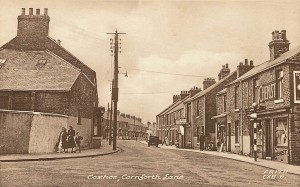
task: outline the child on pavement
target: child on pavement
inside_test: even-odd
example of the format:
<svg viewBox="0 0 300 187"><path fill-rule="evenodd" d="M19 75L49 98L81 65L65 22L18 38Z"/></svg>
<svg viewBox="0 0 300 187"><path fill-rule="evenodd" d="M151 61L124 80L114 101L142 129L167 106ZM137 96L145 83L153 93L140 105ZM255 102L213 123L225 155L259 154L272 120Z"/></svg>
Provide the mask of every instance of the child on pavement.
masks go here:
<svg viewBox="0 0 300 187"><path fill-rule="evenodd" d="M75 138L76 148L77 146L80 153L81 151L81 142L83 139L83 137L79 135L79 132L77 132Z"/></svg>

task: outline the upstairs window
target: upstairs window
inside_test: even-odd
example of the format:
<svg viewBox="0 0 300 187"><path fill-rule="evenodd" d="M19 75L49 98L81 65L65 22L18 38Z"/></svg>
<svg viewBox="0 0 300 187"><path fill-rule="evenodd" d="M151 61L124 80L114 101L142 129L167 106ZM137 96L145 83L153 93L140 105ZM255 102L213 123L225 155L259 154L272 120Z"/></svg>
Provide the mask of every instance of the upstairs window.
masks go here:
<svg viewBox="0 0 300 187"><path fill-rule="evenodd" d="M280 99L282 98L282 94L283 78L283 71L281 70L277 70L276 73L276 99Z"/></svg>
<svg viewBox="0 0 300 187"><path fill-rule="evenodd" d="M226 102L227 99L227 96L225 94L223 97L223 112L226 112L227 102L226 104L227 100Z"/></svg>
<svg viewBox="0 0 300 187"><path fill-rule="evenodd" d="M253 78L253 89L252 87L253 91L253 94L252 92L253 96L253 103L256 102L257 103L258 96L257 94L258 92L257 91L258 81L256 77L254 80Z"/></svg>
<svg viewBox="0 0 300 187"><path fill-rule="evenodd" d="M200 114L199 107L199 99L197 102L196 108L197 116L201 115Z"/></svg>
<svg viewBox="0 0 300 187"><path fill-rule="evenodd" d="M239 86L236 86L235 89L235 99L234 101L235 103L234 102L235 106L234 104L236 110L237 109L239 108L238 104L239 100Z"/></svg>

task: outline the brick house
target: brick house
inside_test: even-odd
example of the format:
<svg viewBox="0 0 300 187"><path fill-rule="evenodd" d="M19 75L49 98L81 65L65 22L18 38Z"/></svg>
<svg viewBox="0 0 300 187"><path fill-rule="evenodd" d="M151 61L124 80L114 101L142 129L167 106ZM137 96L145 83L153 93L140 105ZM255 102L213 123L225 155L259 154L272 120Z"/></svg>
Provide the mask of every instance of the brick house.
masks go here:
<svg viewBox="0 0 300 187"><path fill-rule="evenodd" d="M229 151L239 154L252 155L253 149L253 123L250 119L249 115L253 113L251 104L255 103L259 106L257 112L259 124L257 128L257 146L259 158L276 160L285 163L296 164L300 164L300 107L299 94L300 47L289 50L289 42L286 37L286 30L280 32L275 30L272 34L272 40L269 44L270 52L270 59L267 61L255 67L228 85L226 95L226 109L227 113L226 126L227 141L229 139L230 143L227 147ZM217 109L223 103L218 102Z"/></svg>
<svg viewBox="0 0 300 187"><path fill-rule="evenodd" d="M49 24L50 20L46 7L42 16L38 8L34 16L32 7L29 10L29 15L25 15L24 7L20 16L18 16L18 23L17 36L0 48L0 109L6 110L27 111L64 115L68 118L67 124L59 125L59 129L49 127L44 131L57 131L57 137L49 137L50 140L57 139L62 126L67 126L72 125L76 131L80 131L84 138L83 147L89 147L93 144L99 144L101 108L98 108L98 100L96 76L96 72L94 71L61 46L61 43L56 41L49 37ZM6 121L1 121L2 126ZM7 152L13 152L12 149ZM6 131L14 129L6 129Z"/></svg>
<svg viewBox="0 0 300 187"><path fill-rule="evenodd" d="M188 116L187 103L190 98L197 93L199 93L202 89L196 87L192 87L189 91L181 91L180 95L173 95L173 103L156 116L157 131L158 137L162 140L167 137L170 145L175 145L180 148L190 148L190 136L189 132L190 126L190 122Z"/></svg>
<svg viewBox="0 0 300 187"><path fill-rule="evenodd" d="M216 115L216 100L215 98L217 93L225 88L225 85L233 81L237 78L237 71L230 73L230 68L229 70L227 63L224 67L223 65L218 76L219 79L217 83L214 78L208 78L204 79L203 84L203 91L200 92L192 97L190 103L191 110L190 114L191 122L191 128L190 133L192 138L191 143L191 148L193 149L198 147L200 133L202 132L210 140L215 142L215 121L211 118Z"/></svg>

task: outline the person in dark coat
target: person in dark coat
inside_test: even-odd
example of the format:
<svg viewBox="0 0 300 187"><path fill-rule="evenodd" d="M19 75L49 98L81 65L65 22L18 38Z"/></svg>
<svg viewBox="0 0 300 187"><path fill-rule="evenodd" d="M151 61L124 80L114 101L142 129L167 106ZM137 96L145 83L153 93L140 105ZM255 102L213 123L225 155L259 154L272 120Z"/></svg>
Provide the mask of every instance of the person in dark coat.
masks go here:
<svg viewBox="0 0 300 187"><path fill-rule="evenodd" d="M68 139L68 148L69 148L73 149L71 151L72 153L75 151L73 150L76 146L74 138L75 134L75 129L74 131L72 126L69 126L68 133L67 131Z"/></svg>
<svg viewBox="0 0 300 187"><path fill-rule="evenodd" d="M67 148L68 150L67 139L67 135L66 128L63 127L61 132L60 133L58 140L58 151L56 152L62 152L62 148L64 153L66 150Z"/></svg>
<svg viewBox="0 0 300 187"><path fill-rule="evenodd" d="M205 135L204 137L203 132L201 132L200 137L200 151L203 151L204 149Z"/></svg>
<svg viewBox="0 0 300 187"><path fill-rule="evenodd" d="M79 132L77 132L75 137L75 141L76 145L78 148L79 152L81 152L81 142L83 139L83 137L79 135ZM76 153L76 150L75 151Z"/></svg>

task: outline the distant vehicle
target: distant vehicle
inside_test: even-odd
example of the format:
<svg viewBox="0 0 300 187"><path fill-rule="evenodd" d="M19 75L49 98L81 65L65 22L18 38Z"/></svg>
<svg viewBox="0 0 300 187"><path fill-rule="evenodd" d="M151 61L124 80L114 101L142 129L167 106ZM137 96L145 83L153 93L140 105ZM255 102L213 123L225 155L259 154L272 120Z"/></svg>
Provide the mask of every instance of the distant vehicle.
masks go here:
<svg viewBox="0 0 300 187"><path fill-rule="evenodd" d="M148 143L148 147L150 147L150 145L156 145L154 146L158 147L159 141L159 137L157 136L150 136L149 139Z"/></svg>

